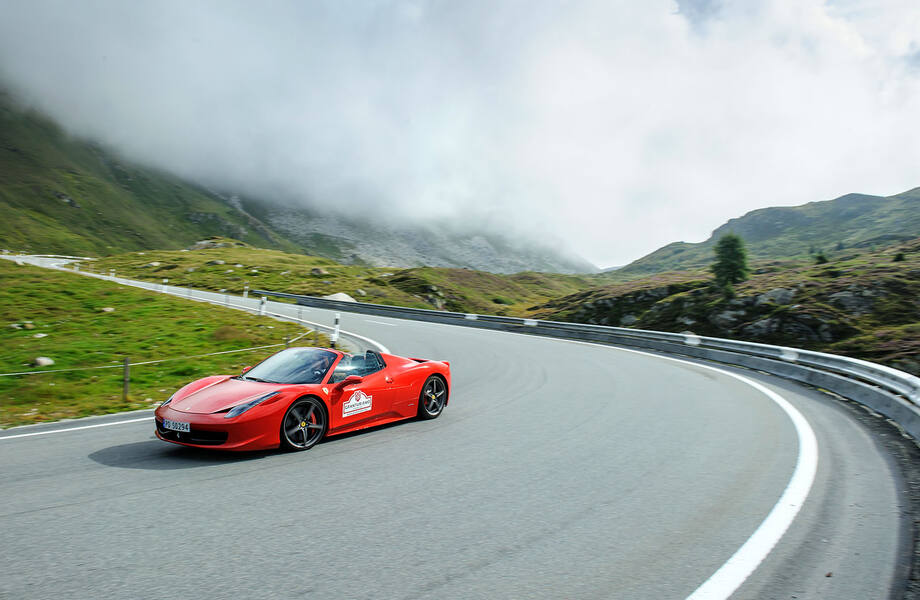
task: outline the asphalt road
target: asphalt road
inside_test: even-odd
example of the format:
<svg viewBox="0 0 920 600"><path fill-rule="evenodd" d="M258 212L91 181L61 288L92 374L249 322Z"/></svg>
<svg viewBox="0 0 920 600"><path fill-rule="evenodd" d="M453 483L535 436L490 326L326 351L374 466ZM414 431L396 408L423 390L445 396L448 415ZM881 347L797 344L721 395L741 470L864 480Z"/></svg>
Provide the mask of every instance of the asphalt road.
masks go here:
<svg viewBox="0 0 920 600"><path fill-rule="evenodd" d="M136 413L0 432L0 598L593 598L684 598L694 592L747 541L779 500L799 459L799 439L787 414L765 394L729 375L700 366L614 348L453 326L344 314L342 327L379 341L394 353L452 361L452 401L439 420L398 424L327 441L304 453L219 454L176 447L154 439L152 420L113 424L150 415ZM854 409L822 394L783 381L747 373L796 406L816 433L819 457L816 475L805 505L779 543L733 598L886 598L897 592L910 535L902 509L905 485L872 428L853 416ZM304 308L304 319L332 323L326 311ZM293 306L271 303L274 311L297 311Z"/></svg>

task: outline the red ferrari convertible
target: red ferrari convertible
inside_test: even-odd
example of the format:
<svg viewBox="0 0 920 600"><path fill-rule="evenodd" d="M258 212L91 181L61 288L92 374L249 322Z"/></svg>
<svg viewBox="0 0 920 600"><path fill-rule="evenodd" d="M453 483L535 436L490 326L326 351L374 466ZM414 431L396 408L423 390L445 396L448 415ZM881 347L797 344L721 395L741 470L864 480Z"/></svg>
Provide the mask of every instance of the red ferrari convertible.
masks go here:
<svg viewBox="0 0 920 600"><path fill-rule="evenodd" d="M368 350L364 355L350 355L336 350L298 347L280 351L239 376L211 376L190 383L175 393L155 410L156 436L165 441L190 446L234 450L254 450L280 447L287 450L306 450L325 437L410 418L435 419L448 403L450 384L449 362L400 357Z"/></svg>

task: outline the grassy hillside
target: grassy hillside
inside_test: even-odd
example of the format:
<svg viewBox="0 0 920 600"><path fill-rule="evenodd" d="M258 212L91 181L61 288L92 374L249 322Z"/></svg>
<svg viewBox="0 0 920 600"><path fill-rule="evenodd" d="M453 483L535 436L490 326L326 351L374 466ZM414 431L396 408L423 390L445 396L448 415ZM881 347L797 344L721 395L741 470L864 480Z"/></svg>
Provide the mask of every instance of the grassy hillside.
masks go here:
<svg viewBox="0 0 920 600"><path fill-rule="evenodd" d="M215 306L196 303L78 275L51 271L0 259L0 373L121 364L126 355L134 362L195 355L281 343L285 336L297 336L305 330L294 325ZM270 349L180 360L132 368L129 400L122 401L122 370L118 368L7 377L0 377L0 427L149 407L165 400L171 393L189 381L211 374L238 373L242 366L255 363L277 349ZM32 363L36 357L50 357L55 365L35 368ZM297 344L307 345L311 337Z"/></svg>
<svg viewBox="0 0 920 600"><path fill-rule="evenodd" d="M762 261L755 264L751 279L736 286L736 297L729 299L711 285L711 275L704 270L664 273L624 283L608 284L545 303L530 312L538 318L680 332L688 330L698 334L814 349L876 361L920 375L920 237L908 242L878 250L857 249L841 254L824 265L809 261Z"/></svg>
<svg viewBox="0 0 920 600"><path fill-rule="evenodd" d="M120 275L143 280L160 281L166 277L173 284L240 293L247 284L252 288L320 296L343 292L361 300L375 303L493 314L521 314L534 304L577 291L600 281L596 276L584 276L531 273L501 275L465 269L433 268L390 269L340 264L328 259L241 246L174 251L149 251L112 256L86 263L84 267L106 272L113 268Z"/></svg>
<svg viewBox="0 0 920 600"><path fill-rule="evenodd" d="M297 250L295 245L270 231L257 220L248 218L213 194L167 174L127 163L98 147L70 137L47 119L16 107L7 95L0 92L0 210L4 216L0 224L0 245L5 248L35 252L101 255L146 248L179 248L209 235L229 235L258 245Z"/></svg>
<svg viewBox="0 0 920 600"><path fill-rule="evenodd" d="M778 207L755 210L739 218L731 220L714 231L712 236L704 242L696 244L680 242L670 244L608 275L611 279L620 280L651 273L699 268L711 264L714 244L722 235L732 232L743 237L752 259L772 260L798 258L802 259L819 252L834 256L842 256L856 248L882 247L915 237L920 231L920 188L886 198L856 194L851 194L829 201L811 203L795 207Z"/></svg>
<svg viewBox="0 0 920 600"><path fill-rule="evenodd" d="M261 247L326 256L350 264L413 266L417 265L470 266L496 272L514 272L529 269L572 272L593 271L594 266L551 245L512 242L499 233L490 234L467 225L456 229L454 223L390 225L366 215L345 216L300 205L283 206L274 198L225 197L163 172L131 163L94 144L68 136L49 119L18 107L0 88L0 209L5 217L0 224L0 248L37 253L59 253L98 256L148 249L179 249L207 236L229 236Z"/></svg>

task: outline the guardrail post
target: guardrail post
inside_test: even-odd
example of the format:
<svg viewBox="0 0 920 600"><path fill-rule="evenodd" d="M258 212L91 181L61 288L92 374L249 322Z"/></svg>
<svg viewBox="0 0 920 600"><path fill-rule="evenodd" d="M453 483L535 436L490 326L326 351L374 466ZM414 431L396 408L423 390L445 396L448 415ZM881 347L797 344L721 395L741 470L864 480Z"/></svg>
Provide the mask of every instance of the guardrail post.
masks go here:
<svg viewBox="0 0 920 600"><path fill-rule="evenodd" d="M129 357L125 356L123 365L123 381L122 400L127 402L129 393L130 371L130 366Z"/></svg>

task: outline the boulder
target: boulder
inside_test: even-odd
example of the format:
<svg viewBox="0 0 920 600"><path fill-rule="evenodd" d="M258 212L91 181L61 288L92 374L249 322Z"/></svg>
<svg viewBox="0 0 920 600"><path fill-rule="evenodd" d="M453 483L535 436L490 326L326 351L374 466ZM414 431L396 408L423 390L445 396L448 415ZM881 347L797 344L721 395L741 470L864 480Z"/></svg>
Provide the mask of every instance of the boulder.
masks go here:
<svg viewBox="0 0 920 600"><path fill-rule="evenodd" d="M357 300L351 296L347 294L342 292L338 292L327 296L323 296L324 299L331 300L346 302L357 302Z"/></svg>
<svg viewBox="0 0 920 600"><path fill-rule="evenodd" d="M780 324L779 319L772 317L762 319L758 320L742 328L741 332L744 336L758 338L774 333L779 330Z"/></svg>
<svg viewBox="0 0 920 600"><path fill-rule="evenodd" d="M330 273L328 271L322 268L316 267L315 267L311 269L310 273L315 276L322 276L327 275Z"/></svg>
<svg viewBox="0 0 920 600"><path fill-rule="evenodd" d="M48 334L42 333L37 333L33 335L33 338L42 338L47 337Z"/></svg>
<svg viewBox="0 0 920 600"><path fill-rule="evenodd" d="M762 306L766 304L777 304L782 305L790 303L795 294L794 290L783 288L775 288L765 293L756 296L755 304L758 306Z"/></svg>
<svg viewBox="0 0 920 600"><path fill-rule="evenodd" d="M55 364L54 360L48 357L40 356L33 359L32 364L35 366L40 367L51 366Z"/></svg>
<svg viewBox="0 0 920 600"><path fill-rule="evenodd" d="M871 312L874 303L874 299L870 295L853 293L853 291L841 291L830 295L828 298L831 304L849 313L856 315L862 315Z"/></svg>
<svg viewBox="0 0 920 600"><path fill-rule="evenodd" d="M819 336L808 326L796 320L784 320L780 327L780 331L783 335L791 337L799 341L815 341L819 339Z"/></svg>
<svg viewBox="0 0 920 600"><path fill-rule="evenodd" d="M35 328L35 325L31 322L25 322L21 327L27 330L31 330Z"/></svg>
<svg viewBox="0 0 920 600"><path fill-rule="evenodd" d="M681 316L676 320L679 324L687 326L691 326L697 323L696 319L686 316Z"/></svg>
<svg viewBox="0 0 920 600"><path fill-rule="evenodd" d="M360 296L367 296L367 292L364 290L359 288L354 291Z"/></svg>
<svg viewBox="0 0 920 600"><path fill-rule="evenodd" d="M737 325L746 312L743 311L726 310L710 316L709 320L712 324L721 329L730 329Z"/></svg>
<svg viewBox="0 0 920 600"><path fill-rule="evenodd" d="M236 247L245 247L245 243L239 242L218 241L212 240L201 240L186 249L189 250L198 250L215 248Z"/></svg>
<svg viewBox="0 0 920 600"><path fill-rule="evenodd" d="M101 312L110 313L115 311L116 310L112 307L105 307L100 309Z"/></svg>
<svg viewBox="0 0 920 600"><path fill-rule="evenodd" d="M209 261L205 264L210 265L222 265L226 264L224 260L219 259L216 259Z"/></svg>
<svg viewBox="0 0 920 600"><path fill-rule="evenodd" d="M640 319L633 314L627 314L620 318L619 326L628 327L636 323Z"/></svg>

